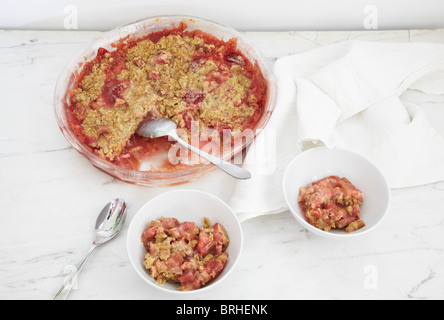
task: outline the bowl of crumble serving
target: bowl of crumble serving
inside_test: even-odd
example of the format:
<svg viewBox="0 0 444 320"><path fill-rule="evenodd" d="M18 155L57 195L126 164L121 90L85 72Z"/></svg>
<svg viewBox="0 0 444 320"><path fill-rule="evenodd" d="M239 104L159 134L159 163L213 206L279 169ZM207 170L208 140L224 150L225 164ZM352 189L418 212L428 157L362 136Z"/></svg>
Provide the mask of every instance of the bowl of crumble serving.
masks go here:
<svg viewBox="0 0 444 320"><path fill-rule="evenodd" d="M240 257L243 244L243 238L241 226L235 214L223 201L212 195L204 192L192 190L178 190L165 193L153 199L146 204L137 212L130 225L127 238L127 248L130 261L138 275L152 287L167 292L183 294L203 291L213 287L227 277L235 267Z"/></svg>
<svg viewBox="0 0 444 320"><path fill-rule="evenodd" d="M266 126L274 107L276 89L272 73L259 52L239 33L231 28L201 18L173 16L164 16L144 19L107 32L84 49L62 70L56 86L55 99L55 111L58 124L63 134L75 149L99 169L125 182L150 186L165 186L185 183L199 178L216 169L213 165L195 157L166 137L152 139L139 136L136 131L141 122L163 118L168 118L177 123L179 135L185 140L207 152L228 160L245 149Z"/></svg>
<svg viewBox="0 0 444 320"><path fill-rule="evenodd" d="M382 222L388 210L390 202L390 190L386 180L382 173L370 160L359 154L348 150L336 148L316 147L299 154L290 162L284 174L283 183L284 196L290 211L297 221L309 231L327 238L339 238L359 236L365 234L374 229Z"/></svg>

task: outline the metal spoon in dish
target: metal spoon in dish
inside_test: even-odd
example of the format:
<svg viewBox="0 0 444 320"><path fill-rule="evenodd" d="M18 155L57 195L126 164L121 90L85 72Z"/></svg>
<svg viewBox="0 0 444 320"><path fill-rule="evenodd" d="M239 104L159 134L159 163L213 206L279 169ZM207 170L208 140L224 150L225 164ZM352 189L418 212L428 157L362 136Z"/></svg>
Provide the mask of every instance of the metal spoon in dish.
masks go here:
<svg viewBox="0 0 444 320"><path fill-rule="evenodd" d="M219 158L204 152L181 139L176 132L177 127L176 123L166 118L158 119L157 120L147 121L143 123L138 127L137 132L141 136L149 138L156 138L165 136L169 136L178 142L178 143L196 153L233 177L242 180L251 179L251 174L247 170L225 161Z"/></svg>
<svg viewBox="0 0 444 320"><path fill-rule="evenodd" d="M126 204L124 200L117 198L106 205L102 210L96 221L95 232L95 239L83 260L70 275L54 298L54 300L65 300L70 292L75 281L78 277L84 266L89 259L92 253L96 247L109 241L115 237L121 231L126 219Z"/></svg>

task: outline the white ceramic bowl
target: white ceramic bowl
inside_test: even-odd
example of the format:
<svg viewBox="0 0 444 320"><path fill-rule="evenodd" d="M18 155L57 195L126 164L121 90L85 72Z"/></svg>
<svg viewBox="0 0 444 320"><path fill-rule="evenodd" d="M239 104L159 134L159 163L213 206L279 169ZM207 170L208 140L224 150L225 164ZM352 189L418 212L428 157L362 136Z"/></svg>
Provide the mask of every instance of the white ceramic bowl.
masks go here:
<svg viewBox="0 0 444 320"><path fill-rule="evenodd" d="M301 153L290 162L284 174L283 183L283 190L286 201L290 211L299 223L303 225L306 229L321 236L332 238L337 238L352 237L362 235L372 230L381 223L388 210L390 199L390 190L385 178L377 167L367 159L361 155L347 150L339 149L330 149L323 147L318 147ZM298 204L299 189L313 182L333 175L346 178L359 189L364 192L364 201L361 207L361 213L360 218L365 222L366 226L354 232L347 233L343 230L331 230L327 232L313 226L306 221L305 217Z"/></svg>
<svg viewBox="0 0 444 320"><path fill-rule="evenodd" d="M237 263L240 257L243 245L243 236L240 223L235 214L229 206L218 198L210 194L204 192L193 190L178 190L165 193L153 199L147 203L137 212L130 225L127 237L127 248L130 261L136 271L141 277L145 281L154 288L167 292L183 294L187 294L205 291L214 287L229 275ZM172 217L177 219L181 222L195 222L197 226L202 227L204 217L207 217L212 225L218 222L225 228L229 237L230 241L227 251L229 256L224 269L220 275L209 284L199 289L192 291L180 291L177 289L178 285L168 283L162 284L158 284L149 274L143 264L144 258L146 251L141 241L141 236L152 220L158 219L162 217Z"/></svg>

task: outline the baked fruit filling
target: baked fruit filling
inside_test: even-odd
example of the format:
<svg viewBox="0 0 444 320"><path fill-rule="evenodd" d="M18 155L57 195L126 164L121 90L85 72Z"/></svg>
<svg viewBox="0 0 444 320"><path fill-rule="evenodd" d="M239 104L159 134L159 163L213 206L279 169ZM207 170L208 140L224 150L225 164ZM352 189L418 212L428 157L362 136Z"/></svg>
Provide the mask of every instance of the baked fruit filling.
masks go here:
<svg viewBox="0 0 444 320"><path fill-rule="evenodd" d="M300 189L300 193L298 199L298 203L308 222L314 226L325 231L333 229L345 229L346 232L351 232L360 229L366 225L360 218L360 206L363 202L363 192L358 189L346 178L341 178L337 176L331 176L312 183L307 186Z"/></svg>
<svg viewBox="0 0 444 320"><path fill-rule="evenodd" d="M141 240L147 252L145 256L144 265L156 282L162 284L166 282L175 283L179 284L178 290L187 291L198 289L207 284L218 276L223 270L228 257L226 250L229 244L229 238L224 228L218 223L211 226L209 220L205 218L203 227L199 228L194 222L185 222L181 223L175 218L162 218L158 220L153 220L141 236Z"/></svg>
<svg viewBox="0 0 444 320"><path fill-rule="evenodd" d="M115 50L110 51L100 48L95 59L86 63L82 71L77 77L76 85L70 93L69 109L73 129L81 141L99 156L118 165L137 170L145 153L154 148L152 139L143 138L134 133L142 121L160 118L168 118L176 122L179 128L189 134L193 125L201 132L207 129L216 130L220 133L227 129L237 132L253 128L263 113L267 88L267 84L258 66L252 64L237 48L236 40L223 41L199 30L187 31L187 26L182 23L179 27L156 32L136 40L123 40L115 45Z"/></svg>

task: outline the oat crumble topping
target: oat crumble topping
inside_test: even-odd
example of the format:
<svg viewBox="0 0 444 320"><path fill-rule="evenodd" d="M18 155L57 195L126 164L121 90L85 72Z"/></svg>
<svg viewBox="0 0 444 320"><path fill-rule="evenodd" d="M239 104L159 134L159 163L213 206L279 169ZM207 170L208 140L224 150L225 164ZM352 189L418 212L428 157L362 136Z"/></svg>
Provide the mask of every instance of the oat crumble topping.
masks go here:
<svg viewBox="0 0 444 320"><path fill-rule="evenodd" d="M129 140L133 137L138 126L143 120L166 117L176 122L180 128L190 131L192 121L199 121L199 130L208 128L222 131L223 129L242 130L253 127L263 111L266 92L266 84L257 66L253 66L236 48L236 40L225 42L214 38L200 31L186 32L186 26L181 29L164 30L162 34L120 45L112 53L100 48L96 58L86 64L77 85L71 92L71 105L70 110L73 116L73 126L79 138L100 156L111 161L119 160L122 155L131 156L131 150L125 149Z"/></svg>
<svg viewBox="0 0 444 320"><path fill-rule="evenodd" d="M153 220L141 236L141 240L147 252L145 256L144 265L156 282L160 284L167 282L179 284L178 290L185 291L198 289L217 277L222 271L228 258L228 254L226 250L229 244L229 238L224 228L218 223L211 226L209 220L205 217L203 227L199 229L193 222L186 222L180 223L176 218L167 218L163 217L158 220Z"/></svg>
<svg viewBox="0 0 444 320"><path fill-rule="evenodd" d="M365 226L365 224L360 218L360 206L363 202L363 192L358 189L346 178L341 178L337 176L331 176L314 182L305 187L300 188L300 193L298 199L298 203L308 222L319 229L326 231L333 229L343 229L347 232L352 232Z"/></svg>

